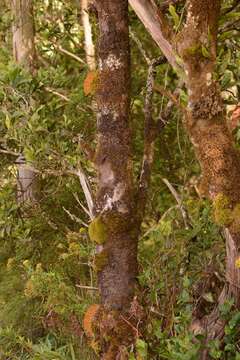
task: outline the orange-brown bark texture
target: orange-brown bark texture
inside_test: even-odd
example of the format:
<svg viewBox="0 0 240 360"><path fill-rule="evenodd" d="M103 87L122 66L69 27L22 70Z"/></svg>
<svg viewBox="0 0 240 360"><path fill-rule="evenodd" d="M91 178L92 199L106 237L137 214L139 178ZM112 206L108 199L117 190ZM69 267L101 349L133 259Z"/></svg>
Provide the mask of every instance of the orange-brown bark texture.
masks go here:
<svg viewBox="0 0 240 360"><path fill-rule="evenodd" d="M186 77L186 84L189 96L188 115L185 121L187 131L191 139L202 169L202 179L201 189L204 194L214 201L222 197L227 202L228 212L234 214L232 219L225 224L221 224L225 227L225 233L227 253L226 266L226 281L225 286L219 298L219 304L223 304L225 300L234 297L236 306L239 306L240 292L240 273L235 263L240 254L240 231L239 222L234 217L239 216L238 211L240 200L240 155L234 144L232 136L227 126L225 113L219 85L214 78L214 73L216 62L217 33L221 2L209 0L187 0L188 12L186 23L178 39L177 50L182 59ZM224 321L221 321L218 307L210 315L200 320L207 334L206 339L221 338L224 333ZM204 348L201 359L207 359L207 350Z"/></svg>
<svg viewBox="0 0 240 360"><path fill-rule="evenodd" d="M200 2L196 0L188 0L188 15L186 25L181 35L182 38L178 50L184 62L184 66L187 76L186 82L189 96L189 115L186 121L186 126L201 165L203 174L203 189L208 196L213 199L219 194L224 194L230 201L233 207L240 201L240 192L239 188L240 174L240 157L239 151L235 148L233 139L228 129L226 121L226 116L223 105L219 86L214 79L214 72L216 61L216 45L217 27L220 8L220 1L215 1L205 0ZM203 48L207 49L208 55L203 54Z"/></svg>

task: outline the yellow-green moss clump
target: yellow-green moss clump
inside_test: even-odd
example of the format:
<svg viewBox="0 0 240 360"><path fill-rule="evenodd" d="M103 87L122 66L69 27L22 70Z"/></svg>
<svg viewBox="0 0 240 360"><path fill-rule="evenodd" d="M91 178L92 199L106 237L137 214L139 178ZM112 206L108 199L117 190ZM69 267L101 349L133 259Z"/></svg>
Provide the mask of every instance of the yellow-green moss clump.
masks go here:
<svg viewBox="0 0 240 360"><path fill-rule="evenodd" d="M103 222L100 216L98 216L91 222L88 229L90 240L100 245L104 243L105 243L107 233L106 226Z"/></svg>
<svg viewBox="0 0 240 360"><path fill-rule="evenodd" d="M240 230L240 204L237 204L234 208L232 212L232 225L231 223L233 230L234 231L239 232Z"/></svg>
<svg viewBox="0 0 240 360"><path fill-rule="evenodd" d="M231 209L229 200L223 193L217 195L213 203L214 219L217 224L221 226L231 226L232 230L235 231L240 231L240 204L236 204L234 208L232 209Z"/></svg>
<svg viewBox="0 0 240 360"><path fill-rule="evenodd" d="M213 207L214 219L217 224L221 226L226 226L230 225L233 219L232 216L232 211L230 208L230 204L229 200L224 194L220 193L221 194L218 194L214 200L213 205Z"/></svg>
<svg viewBox="0 0 240 360"><path fill-rule="evenodd" d="M97 254L96 255L94 261L94 265L95 271L99 272L100 271L107 265L108 261L108 256L106 251L102 251L101 253Z"/></svg>

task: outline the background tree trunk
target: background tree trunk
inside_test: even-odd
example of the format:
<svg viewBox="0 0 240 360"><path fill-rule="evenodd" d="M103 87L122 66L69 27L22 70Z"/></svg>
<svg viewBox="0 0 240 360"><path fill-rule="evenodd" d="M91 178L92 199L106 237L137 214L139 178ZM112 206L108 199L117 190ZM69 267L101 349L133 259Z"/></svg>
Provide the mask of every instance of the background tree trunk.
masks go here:
<svg viewBox="0 0 240 360"><path fill-rule="evenodd" d="M34 26L33 8L33 4L32 0L12 0L13 26L13 52L14 58L17 63L22 64L28 69L32 72L36 66L36 54L34 40L35 31Z"/></svg>
<svg viewBox="0 0 240 360"><path fill-rule="evenodd" d="M12 0L13 28L13 53L14 59L18 64L23 66L32 73L34 73L36 66L36 53L34 41L35 31L34 27L33 6L32 0ZM24 156L21 155L17 160L18 173L17 178L17 198L18 202L30 201L33 202L36 198L36 173L34 170L32 165L26 163Z"/></svg>
<svg viewBox="0 0 240 360"><path fill-rule="evenodd" d="M85 44L85 48L86 60L90 71L94 71L96 68L95 53L95 49L92 36L92 28L88 11L89 1L90 0L82 0L80 1L81 9L81 16L84 33Z"/></svg>

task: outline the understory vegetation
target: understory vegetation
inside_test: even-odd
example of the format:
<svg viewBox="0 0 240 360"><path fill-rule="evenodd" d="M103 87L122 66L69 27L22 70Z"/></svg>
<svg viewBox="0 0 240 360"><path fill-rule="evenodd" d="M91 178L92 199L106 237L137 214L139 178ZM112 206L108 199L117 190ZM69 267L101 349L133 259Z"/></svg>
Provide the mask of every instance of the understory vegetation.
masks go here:
<svg viewBox="0 0 240 360"><path fill-rule="evenodd" d="M0 360L87 360L99 358L98 342L88 336L91 326L86 315L88 309L99 303L97 272L99 266L103 266L104 259L97 258L94 242L90 239L88 229L91 217L82 186L83 174L94 198L97 186L97 174L90 155L96 148L96 117L95 88L97 81L97 71L90 71L85 60L84 35L80 5L77 1L47 0L35 0L34 5L38 67L32 73L15 61L12 55L12 18L10 6L6 0L0 8L0 253ZM138 247L139 269L136 292L132 305L134 314L139 321L135 330L136 345L128 348L128 358L132 360L156 359L185 360L198 360L203 344L203 336L192 318L202 318L214 309L225 282L225 242L223 227L233 220L239 225L239 213L230 213L224 197L211 202L205 195L201 187L201 170L184 127L183 117L188 98L186 89L167 62L162 62L156 69L153 114L155 121L167 115L166 123L159 130L155 145L155 155L144 220L142 224ZM220 24L216 77L220 84L228 117L228 124L238 150L240 143L240 128L232 113L239 102L240 74L240 35L239 31L240 7L230 0L223 2ZM144 109L149 65L146 60L159 57L159 51L131 8L129 8L131 57L131 127L133 135L133 169L135 177L139 179L144 142ZM240 360L240 312L232 298L220 306L221 317L226 320L223 341L213 340L207 344L210 359ZM22 202L17 201L18 157L23 154L27 163L33 165L37 189L37 200ZM166 14L176 33L185 18L185 6L181 3L167 7ZM96 46L99 33L96 14L91 9L90 14L94 42ZM169 94L177 98L177 103L169 104ZM207 49L202 49L204 56L208 56Z"/></svg>

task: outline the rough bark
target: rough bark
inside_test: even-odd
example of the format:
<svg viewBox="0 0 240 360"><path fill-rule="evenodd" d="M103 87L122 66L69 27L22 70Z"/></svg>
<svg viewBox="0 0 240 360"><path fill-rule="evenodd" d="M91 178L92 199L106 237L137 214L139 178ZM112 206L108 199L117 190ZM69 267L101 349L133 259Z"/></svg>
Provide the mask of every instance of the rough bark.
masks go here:
<svg viewBox="0 0 240 360"><path fill-rule="evenodd" d="M135 223L131 221L133 208L133 192L131 138L129 122L130 61L129 52L128 25L127 0L115 1L106 0L97 3L100 33L100 37L98 53L99 57L99 81L97 93L97 100L99 112L97 121L98 143L95 162L99 173L96 209L106 224L108 231L106 242L103 247L108 254L108 263L99 274L99 280L102 298L104 305L112 309L121 309L127 306L132 296L136 273L136 242L135 235L131 236L131 229Z"/></svg>
<svg viewBox="0 0 240 360"><path fill-rule="evenodd" d="M98 243L95 263L98 277L102 307L100 314L98 330L104 359L115 359L121 355L123 348L133 341L131 327L123 320L128 312L133 298L137 272L137 233L134 218L134 191L132 165L131 134L129 121L130 101L130 57L128 23L128 0L104 0L96 2L100 32L98 48L98 59L99 63L97 91L97 103L98 107L97 124L97 137L98 143L95 158L95 162L98 173L98 188L95 207L96 217L90 226L90 236Z"/></svg>
<svg viewBox="0 0 240 360"><path fill-rule="evenodd" d="M189 0L187 20L184 29L180 35L180 41L177 48L183 62L186 75L186 81L189 97L189 115L186 120L186 128L191 139L202 169L203 179L201 189L216 205L221 207L226 201L226 209L229 213L230 218L226 218L221 225L225 226L226 252L226 283L219 299L219 305L231 297L235 298L235 305L239 307L240 285L240 272L235 263L240 255L240 233L238 208L240 203L240 153L234 146L233 140L226 123L226 116L221 97L220 88L214 79L214 73L216 62L216 58L218 19L220 10L220 1L205 1ZM202 323L207 333L207 340L223 336L224 332L224 323L220 318L219 311L217 307L210 315L202 319ZM207 358L207 350L202 355L202 359Z"/></svg>
<svg viewBox="0 0 240 360"><path fill-rule="evenodd" d="M32 0L12 0L13 28L12 26L13 36L13 53L14 59L17 63L25 68L32 73L34 73L36 66L36 54L34 40L35 32L34 27L33 8L33 4ZM18 169L17 182L17 201L20 203L26 201L30 201L32 202L36 200L36 190L37 186L36 182L36 174L31 164L27 164L23 156L21 156L17 162Z"/></svg>
<svg viewBox="0 0 240 360"><path fill-rule="evenodd" d="M236 307L240 305L240 272L237 264L240 258L240 228L239 224L240 192L240 157L239 151L235 148L233 140L226 123L226 116L221 97L220 85L214 80L214 73L216 62L216 58L218 23L221 1L203 0L187 0L187 19L182 31L174 38L169 40L181 60L181 66L184 71L184 79L189 94L188 114L185 120L186 129L191 139L202 170L202 192L212 200L215 207L220 206L224 207L225 218L222 222L226 243L226 281L225 286L219 298L219 305L232 296L235 300ZM155 40L164 36L161 26L157 26L155 17L149 7L153 0L148 3L143 0L131 0L129 3L138 5L133 7L140 18L169 61L173 64L164 44ZM224 323L220 318L218 307L209 315L200 320L206 334L206 343L210 339L223 337L224 331ZM207 359L208 352L206 348L201 355L201 359Z"/></svg>

